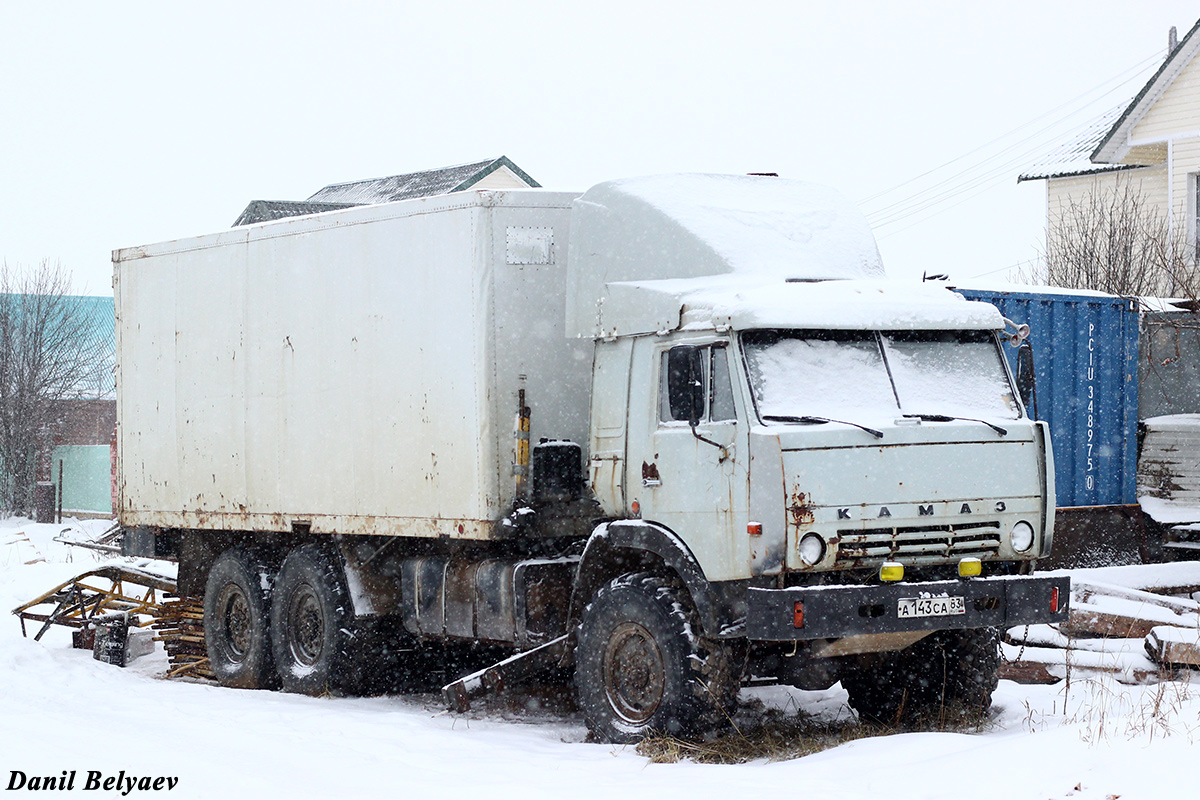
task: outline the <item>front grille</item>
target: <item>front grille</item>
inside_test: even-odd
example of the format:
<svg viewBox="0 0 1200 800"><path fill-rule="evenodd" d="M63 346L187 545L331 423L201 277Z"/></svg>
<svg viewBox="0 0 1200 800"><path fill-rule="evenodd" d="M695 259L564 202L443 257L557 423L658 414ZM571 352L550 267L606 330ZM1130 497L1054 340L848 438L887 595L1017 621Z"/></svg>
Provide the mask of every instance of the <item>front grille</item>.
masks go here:
<svg viewBox="0 0 1200 800"><path fill-rule="evenodd" d="M898 560L910 564L927 564L944 563L971 556L983 558L997 554L1001 540L1001 530L998 523L987 522L958 525L911 527L877 528L863 530L839 530L836 567L870 566L889 560Z"/></svg>

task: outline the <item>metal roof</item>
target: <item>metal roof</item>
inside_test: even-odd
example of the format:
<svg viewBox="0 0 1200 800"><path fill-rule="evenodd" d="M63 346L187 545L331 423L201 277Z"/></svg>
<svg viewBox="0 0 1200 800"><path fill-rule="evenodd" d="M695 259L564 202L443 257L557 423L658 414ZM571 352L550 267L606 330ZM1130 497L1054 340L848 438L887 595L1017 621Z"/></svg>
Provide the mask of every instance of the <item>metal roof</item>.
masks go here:
<svg viewBox="0 0 1200 800"><path fill-rule="evenodd" d="M444 194L468 189L497 170L506 167L531 187L536 188L540 186L505 156L495 159L381 178L329 185L320 190L307 199L311 202L332 202L356 204L371 204Z"/></svg>
<svg viewBox="0 0 1200 800"><path fill-rule="evenodd" d="M446 194L469 189L500 169L506 168L531 188L541 188L539 184L505 156L481 161L393 176L328 185L315 193L305 201L252 201L236 220L233 227L351 207Z"/></svg>
<svg viewBox="0 0 1200 800"><path fill-rule="evenodd" d="M352 203L324 203L301 201L275 201L255 200L250 203L233 224L235 227L296 216L300 216L351 207Z"/></svg>
<svg viewBox="0 0 1200 800"><path fill-rule="evenodd" d="M1122 103L1091 122L1072 139L1059 147L1018 177L1018 182L1113 171L1130 168L1132 165L1118 165L1092 162L1090 156L1100 142L1108 133L1127 106Z"/></svg>
<svg viewBox="0 0 1200 800"><path fill-rule="evenodd" d="M1200 50L1199 20L1172 50L1158 69L1132 100L1106 112L1103 116L1088 125L1080 134L1018 177L1018 182L1031 180L1099 173L1145 166L1118 163L1129 151L1129 132L1144 116Z"/></svg>

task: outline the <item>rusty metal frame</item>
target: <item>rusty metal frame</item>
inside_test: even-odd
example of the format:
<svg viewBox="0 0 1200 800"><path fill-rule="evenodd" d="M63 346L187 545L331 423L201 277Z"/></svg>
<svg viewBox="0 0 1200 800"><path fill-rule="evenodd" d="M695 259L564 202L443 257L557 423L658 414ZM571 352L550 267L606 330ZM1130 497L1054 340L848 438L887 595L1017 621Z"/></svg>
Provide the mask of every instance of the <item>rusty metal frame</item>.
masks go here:
<svg viewBox="0 0 1200 800"><path fill-rule="evenodd" d="M55 624L80 629L91 627L102 617L116 613L128 613L131 626L146 627L160 611L163 596L176 593L176 582L168 577L141 570L111 565L84 572L36 598L15 608L12 613L20 618L23 636L28 636L26 621L43 623L33 639L38 640ZM91 579L107 580L111 585L107 588L96 585L97 581ZM51 606L51 610L39 609L44 606ZM145 620L139 619L137 615L145 615Z"/></svg>

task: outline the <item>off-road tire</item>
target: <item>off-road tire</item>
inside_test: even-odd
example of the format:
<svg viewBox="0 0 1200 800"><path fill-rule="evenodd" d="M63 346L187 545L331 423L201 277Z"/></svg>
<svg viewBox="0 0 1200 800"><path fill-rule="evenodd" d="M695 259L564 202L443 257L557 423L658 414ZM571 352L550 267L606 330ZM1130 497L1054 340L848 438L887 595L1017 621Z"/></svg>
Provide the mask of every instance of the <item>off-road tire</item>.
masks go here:
<svg viewBox="0 0 1200 800"><path fill-rule="evenodd" d="M727 722L739 687L740 674L728 644L701 636L698 616L685 589L676 581L649 573L636 573L619 576L599 590L582 614L575 652L575 681L578 704L595 739L615 743L632 743L654 733L697 737Z"/></svg>
<svg viewBox="0 0 1200 800"><path fill-rule="evenodd" d="M232 548L221 554L212 565L207 580L204 599L204 623L205 643L211 669L220 684L229 687L253 689L273 688L277 685L271 644L269 607L272 572L263 561L249 551L241 548Z"/></svg>
<svg viewBox="0 0 1200 800"><path fill-rule="evenodd" d="M861 720L888 726L896 726L913 718L925 704L915 691L909 670L909 661L902 651L878 657L870 666L848 670L841 676L841 683L849 697L849 704L858 714Z"/></svg>
<svg viewBox="0 0 1200 800"><path fill-rule="evenodd" d="M853 670L842 676L842 685L848 692L850 704L862 719L890 726L912 722L949 706L970 712L983 713L990 707L992 695L997 685L1000 659L1000 639L997 627L935 632L902 651L888 654L868 668Z"/></svg>
<svg viewBox="0 0 1200 800"><path fill-rule="evenodd" d="M281 565L271 605L271 627L274 658L282 687L285 691L316 696L353 691L357 683L351 651L353 610L340 565L334 557L314 545L304 545L291 550Z"/></svg>
<svg viewBox="0 0 1200 800"><path fill-rule="evenodd" d="M935 707L956 704L967 710L981 713L990 708L992 695L997 686L1000 661L1000 633L998 628L985 628L943 631L934 634L913 646L918 659L913 673L917 680L918 689L925 703Z"/></svg>

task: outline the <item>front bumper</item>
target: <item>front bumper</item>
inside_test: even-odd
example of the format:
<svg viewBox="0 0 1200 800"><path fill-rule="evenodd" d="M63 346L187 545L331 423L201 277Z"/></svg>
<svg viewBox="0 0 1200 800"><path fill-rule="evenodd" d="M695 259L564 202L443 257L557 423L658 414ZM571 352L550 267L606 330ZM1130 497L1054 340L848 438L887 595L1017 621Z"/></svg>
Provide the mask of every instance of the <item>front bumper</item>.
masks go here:
<svg viewBox="0 0 1200 800"><path fill-rule="evenodd" d="M1066 621L1070 591L1069 577L1064 576L1032 577L1015 576L860 586L793 587L784 589L749 588L747 596L747 639L764 641L783 641L840 638L855 635L1008 626ZM965 613L939 616L900 617L900 600L926 597L963 597Z"/></svg>

